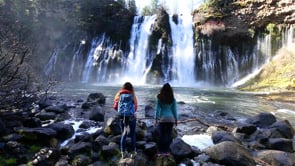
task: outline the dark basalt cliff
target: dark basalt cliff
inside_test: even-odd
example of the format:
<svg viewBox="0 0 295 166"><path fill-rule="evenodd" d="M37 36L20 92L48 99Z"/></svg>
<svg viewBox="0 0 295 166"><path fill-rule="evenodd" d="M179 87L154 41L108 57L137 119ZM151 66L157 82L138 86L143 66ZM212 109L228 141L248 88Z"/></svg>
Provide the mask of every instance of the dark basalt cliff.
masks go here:
<svg viewBox="0 0 295 166"><path fill-rule="evenodd" d="M295 0L249 0L245 1L237 0L228 0L226 1L212 0L205 3L200 8L195 10L193 14L193 20L196 34L201 37L202 35L216 39L223 39L221 42L239 41L241 39L248 39L252 37L256 32L264 29L270 24L274 24L280 27L285 27L295 23Z"/></svg>

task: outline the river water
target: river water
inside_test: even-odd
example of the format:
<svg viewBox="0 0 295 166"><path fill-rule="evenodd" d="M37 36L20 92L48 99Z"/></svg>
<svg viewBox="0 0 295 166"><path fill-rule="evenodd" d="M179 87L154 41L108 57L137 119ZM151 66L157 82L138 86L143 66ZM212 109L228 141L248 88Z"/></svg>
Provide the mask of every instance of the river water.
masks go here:
<svg viewBox="0 0 295 166"><path fill-rule="evenodd" d="M295 128L295 103L284 103L276 101L268 101L261 98L257 97L255 93L236 91L238 90L226 88L190 87L173 86L175 97L178 102L184 103L199 110L209 114L219 111L228 113L237 119L244 119L262 112L268 112L274 114L278 119L287 119ZM116 93L121 87L123 85L109 84L83 84L77 83L75 84L64 84L56 89L57 94L67 98L76 99L81 99L85 100L90 93L100 92L106 96L106 107L111 109L113 103L113 99ZM134 87L138 101L138 110L143 110L148 103L154 102L155 98L161 87L161 85L134 85Z"/></svg>

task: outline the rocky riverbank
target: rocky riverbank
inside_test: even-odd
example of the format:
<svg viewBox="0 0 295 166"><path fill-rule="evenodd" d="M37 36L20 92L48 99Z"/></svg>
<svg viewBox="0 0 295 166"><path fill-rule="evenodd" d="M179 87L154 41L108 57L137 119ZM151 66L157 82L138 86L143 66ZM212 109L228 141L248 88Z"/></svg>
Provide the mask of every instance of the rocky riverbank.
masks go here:
<svg viewBox="0 0 295 166"><path fill-rule="evenodd" d="M98 93L94 93L88 95L87 99L68 99L57 97L52 97L45 101L39 103L32 109L25 111L14 110L1 112L0 125L1 136L0 143L0 162L4 165L48 165L63 166L72 165L76 166L89 165L174 165L182 163L186 165L193 165L193 163L198 163L202 165L270 165L295 165L294 141L294 129L287 120L283 121L277 119L274 115L267 113L262 113L254 117L251 117L242 122L237 120L229 114L222 112L217 112L209 116L203 113L198 113L187 104L183 103L179 103L180 117L179 124L174 131L174 140L171 146L171 156L156 157L157 149L156 143L158 136L156 128L153 124L151 120L153 113L154 104L145 104L145 119L139 119L137 127L137 156L132 158L121 159L119 148L120 132L119 122L115 112L106 101L104 94ZM185 142L182 138L185 135L193 135L196 134L206 134L210 135L214 145L201 149Z"/></svg>

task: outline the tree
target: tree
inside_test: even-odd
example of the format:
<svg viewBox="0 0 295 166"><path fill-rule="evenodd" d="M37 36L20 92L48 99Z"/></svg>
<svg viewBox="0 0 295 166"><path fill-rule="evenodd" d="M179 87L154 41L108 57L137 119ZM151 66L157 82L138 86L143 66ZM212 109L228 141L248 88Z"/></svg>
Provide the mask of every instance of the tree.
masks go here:
<svg viewBox="0 0 295 166"><path fill-rule="evenodd" d="M157 13L159 2L158 4L158 0L152 0L150 4L150 6L145 6L142 10L141 15L153 15Z"/></svg>
<svg viewBox="0 0 295 166"><path fill-rule="evenodd" d="M25 27L22 23L18 22L17 15L11 8L8 9L2 6L0 9L0 25L1 29L0 34L0 102L1 108L9 108L13 106L17 107L23 105L28 101L24 98L30 98L29 92L32 81L32 76L29 67L30 66L25 63L25 59L30 55L30 49L24 44L24 40L25 32L27 32ZM11 4L6 4L7 5L15 5L12 1Z"/></svg>
<svg viewBox="0 0 295 166"><path fill-rule="evenodd" d="M158 0L152 0L151 3L151 13L153 14L157 13L158 7Z"/></svg>
<svg viewBox="0 0 295 166"><path fill-rule="evenodd" d="M129 0L128 3L130 4L128 4L130 12L134 14L138 13L137 12L136 4L135 0Z"/></svg>

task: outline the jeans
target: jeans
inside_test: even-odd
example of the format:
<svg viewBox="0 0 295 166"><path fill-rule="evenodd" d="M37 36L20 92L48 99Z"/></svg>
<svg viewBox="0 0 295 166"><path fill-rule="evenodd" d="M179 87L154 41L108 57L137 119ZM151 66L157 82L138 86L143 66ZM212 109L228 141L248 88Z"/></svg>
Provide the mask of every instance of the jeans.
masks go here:
<svg viewBox="0 0 295 166"><path fill-rule="evenodd" d="M157 144L159 153L166 153L170 152L170 144L171 144L173 139L172 136L172 130L174 123L170 122L162 122L164 123L159 123L159 139Z"/></svg>
<svg viewBox="0 0 295 166"><path fill-rule="evenodd" d="M128 133L128 126L130 130L129 136L131 137L131 150L133 153L136 149L136 131L135 133L136 125L136 119L135 117L131 117L125 116L127 117L120 117L121 125L121 129L122 133L120 143L120 148L121 152L125 152L126 150L126 140Z"/></svg>

